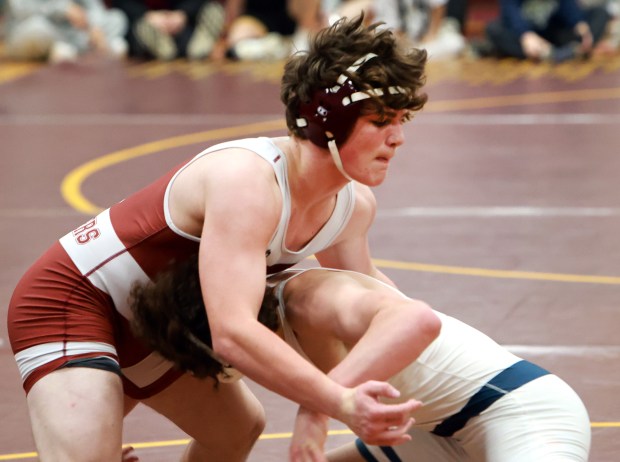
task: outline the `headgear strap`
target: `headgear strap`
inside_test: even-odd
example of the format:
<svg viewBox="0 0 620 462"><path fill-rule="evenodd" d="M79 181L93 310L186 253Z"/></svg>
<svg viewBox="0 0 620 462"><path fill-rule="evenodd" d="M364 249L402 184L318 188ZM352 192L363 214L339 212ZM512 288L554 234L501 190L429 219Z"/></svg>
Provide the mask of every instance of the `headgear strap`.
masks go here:
<svg viewBox="0 0 620 462"><path fill-rule="evenodd" d="M352 129L360 114L361 107L354 103L370 98L407 92L404 88L397 86L390 86L385 89L379 88L373 88L362 91L355 86L349 75L357 72L360 67L373 58L378 56L374 53L369 53L358 59L341 74L333 87L317 90L309 103L300 103L299 116L296 120L296 124L312 143L322 148L328 148L338 170L351 182L352 178L344 170L338 149L338 144L342 145L348 138Z"/></svg>

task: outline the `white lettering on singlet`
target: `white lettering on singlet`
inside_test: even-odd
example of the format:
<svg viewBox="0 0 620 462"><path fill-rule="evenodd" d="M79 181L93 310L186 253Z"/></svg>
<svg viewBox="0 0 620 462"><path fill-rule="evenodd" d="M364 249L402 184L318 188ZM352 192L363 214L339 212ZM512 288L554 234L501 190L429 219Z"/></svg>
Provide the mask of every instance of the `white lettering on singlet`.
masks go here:
<svg viewBox="0 0 620 462"><path fill-rule="evenodd" d="M132 285L137 282L147 282L149 278L128 251L123 243L119 238L111 222L109 208L99 214L95 219L67 234L60 239L61 244L81 273L96 287L111 297L118 312L126 318L131 320L131 313L128 303L128 295ZM80 231L87 229L91 236L97 237L88 240L80 239Z"/></svg>

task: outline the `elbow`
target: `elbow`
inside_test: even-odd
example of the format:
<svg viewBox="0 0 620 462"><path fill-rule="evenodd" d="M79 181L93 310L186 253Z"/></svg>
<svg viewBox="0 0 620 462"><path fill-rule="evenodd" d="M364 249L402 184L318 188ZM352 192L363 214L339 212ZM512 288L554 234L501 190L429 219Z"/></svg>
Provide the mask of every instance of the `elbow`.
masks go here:
<svg viewBox="0 0 620 462"><path fill-rule="evenodd" d="M428 321L429 327L429 334L431 337L431 342L435 340L439 335L441 331L442 326L442 322L436 313L429 307Z"/></svg>
<svg viewBox="0 0 620 462"><path fill-rule="evenodd" d="M229 328L212 329L212 348L215 354L215 359L223 363L232 365L234 366L239 360L238 356L243 347L240 341L239 335L235 329Z"/></svg>
<svg viewBox="0 0 620 462"><path fill-rule="evenodd" d="M418 301L414 301L415 307L413 311L414 315L411 321L415 330L427 346L435 340L440 335L442 324L440 318L432 308L424 302Z"/></svg>

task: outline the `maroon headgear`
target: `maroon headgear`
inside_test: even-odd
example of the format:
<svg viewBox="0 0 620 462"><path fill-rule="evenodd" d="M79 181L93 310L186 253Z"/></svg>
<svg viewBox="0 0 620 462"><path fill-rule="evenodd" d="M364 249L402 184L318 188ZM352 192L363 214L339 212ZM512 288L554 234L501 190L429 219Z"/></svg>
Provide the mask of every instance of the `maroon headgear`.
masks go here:
<svg viewBox="0 0 620 462"><path fill-rule="evenodd" d="M373 96L381 96L385 94L384 90L380 88L374 88L362 91L358 89L349 77L343 72L333 87L321 89L316 91L309 102L300 104L299 113L296 123L306 137L313 143L322 148L327 148L329 141L334 140L336 144L341 146L348 138L357 119L359 118L362 106L355 103ZM364 64L378 55L369 53L355 62L347 69L347 73L354 73ZM387 89L387 93L394 94L404 92L401 88L392 86Z"/></svg>
<svg viewBox="0 0 620 462"><path fill-rule="evenodd" d="M335 164L344 177L351 181L353 180L344 169L337 146L346 142L362 110L362 105L354 103L376 96L383 96L387 93L391 94L406 93L403 88L396 86L391 86L386 89L378 88L371 88L363 91L358 89L347 74L356 72L363 64L377 56L373 53L369 53L353 63L345 73L341 74L333 87L317 90L309 103L300 103L299 116L295 121L302 133L315 145L322 148L328 148Z"/></svg>

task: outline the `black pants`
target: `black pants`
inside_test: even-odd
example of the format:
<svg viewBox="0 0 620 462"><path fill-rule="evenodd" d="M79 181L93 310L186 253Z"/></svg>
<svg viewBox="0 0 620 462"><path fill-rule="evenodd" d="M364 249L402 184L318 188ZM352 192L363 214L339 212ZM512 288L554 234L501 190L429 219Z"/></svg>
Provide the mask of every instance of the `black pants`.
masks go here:
<svg viewBox="0 0 620 462"><path fill-rule="evenodd" d="M493 45L500 56L505 56L525 59L526 56L520 42L520 36L516 33L503 25L500 20L494 20L487 24L486 29L486 34L488 39ZM549 23L547 28L542 31L538 32L540 36L547 40L555 47L566 45L571 42L579 42L580 38L573 30L559 24L552 18ZM593 37L594 45L601 39L604 33L608 22L610 18L604 7L595 7L584 11L585 19L590 28Z"/></svg>

